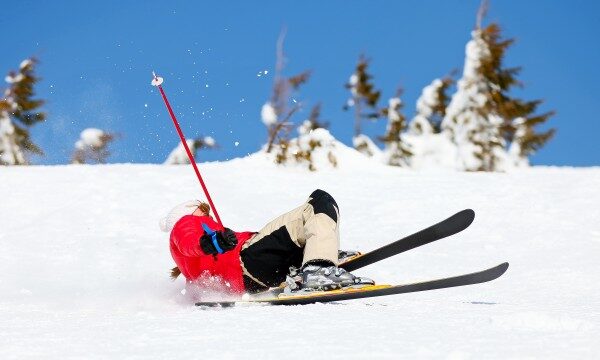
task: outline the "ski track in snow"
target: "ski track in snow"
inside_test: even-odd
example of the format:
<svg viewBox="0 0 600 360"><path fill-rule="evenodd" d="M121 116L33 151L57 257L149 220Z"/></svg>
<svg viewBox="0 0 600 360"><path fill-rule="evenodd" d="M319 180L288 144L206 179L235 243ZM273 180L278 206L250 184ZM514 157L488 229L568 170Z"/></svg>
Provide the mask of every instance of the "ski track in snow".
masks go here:
<svg viewBox="0 0 600 360"><path fill-rule="evenodd" d="M227 309L200 309L182 299L183 280L169 281L168 270L174 265L169 255L167 235L159 230L158 221L173 205L201 196L201 190L189 166L130 165L9 167L0 169L0 243L0 354L3 359L44 358L151 358L286 359L443 358L460 359L499 358L593 358L600 350L598 332L600 303L598 255L600 251L600 169L543 167L503 173L418 172L369 164L358 159L341 164L341 169L311 173L295 168L278 168L257 156L220 163L199 164L224 223L235 230L256 230L275 216L300 204L317 187L332 193L341 208L342 247L367 251L432 224L464 208L473 208L477 215L471 227L459 234L356 271L384 283L399 283L449 276L480 270L509 260L511 266L502 278L480 285L338 303L287 307L245 306Z"/></svg>

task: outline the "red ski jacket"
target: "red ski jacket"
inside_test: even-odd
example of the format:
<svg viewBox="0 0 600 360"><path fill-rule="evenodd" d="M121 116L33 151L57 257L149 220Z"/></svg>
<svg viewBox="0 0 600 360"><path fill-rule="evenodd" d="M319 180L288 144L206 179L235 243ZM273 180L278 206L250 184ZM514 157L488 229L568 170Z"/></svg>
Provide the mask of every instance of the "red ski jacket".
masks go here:
<svg viewBox="0 0 600 360"><path fill-rule="evenodd" d="M202 226L203 222L211 229L219 229L219 225L209 216L201 216L185 215L175 225L171 232L170 239L170 248L171 254L177 266L188 281L195 281L200 275L207 274L211 276L219 276L230 288L235 293L241 293L245 290L244 286L240 256L241 247L246 241L252 237L253 232L236 232L235 234L238 240L237 246L233 249L224 253L215 256L205 254L201 249L198 242L204 233Z"/></svg>

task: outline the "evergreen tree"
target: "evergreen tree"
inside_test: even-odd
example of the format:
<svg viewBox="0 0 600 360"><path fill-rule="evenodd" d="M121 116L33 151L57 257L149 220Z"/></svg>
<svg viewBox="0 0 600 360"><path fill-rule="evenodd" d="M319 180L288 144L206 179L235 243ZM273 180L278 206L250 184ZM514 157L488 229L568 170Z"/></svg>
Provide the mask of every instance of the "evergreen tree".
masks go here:
<svg viewBox="0 0 600 360"><path fill-rule="evenodd" d="M488 171L501 170L509 160L507 148L512 148L512 153L520 157L520 164L529 155L546 143L554 133L554 129L538 133L534 127L547 121L553 113L534 115L541 100L525 101L510 97L509 93L512 88L521 84L516 78L521 68L507 68L502 65L506 50L514 43L514 39L502 39L499 25L493 24L482 29L481 22L487 9L487 2L484 1L478 13L477 25L466 47L466 57L463 76L458 83L458 89L448 106L442 126L457 146L463 163L463 168L467 170ZM517 137L517 127L520 131Z"/></svg>
<svg viewBox="0 0 600 360"><path fill-rule="evenodd" d="M422 90L421 96L418 98L416 106L417 113L409 125L409 129L411 133L416 135L436 133L441 133L441 123L446 113L446 108L449 102L449 98L447 94L448 89L455 83L451 74L441 79L436 79Z"/></svg>
<svg viewBox="0 0 600 360"><path fill-rule="evenodd" d="M21 64L18 71L12 71L4 78L9 85L4 94L4 98L0 100L0 165L21 165L28 164L26 153L43 155L43 151L30 139L29 128L37 123L45 120L46 114L37 110L44 104L44 100L32 99L35 95L34 86L40 80L35 73L36 60L32 58L24 60Z"/></svg>
<svg viewBox="0 0 600 360"><path fill-rule="evenodd" d="M307 162L309 171L316 171L315 157L318 151L327 151L327 160L332 167L337 167L337 159L334 154L335 144L334 138L327 132L328 123L321 121L320 116L321 104L313 106L308 119L304 121L298 129L299 136L296 140L294 145L293 152L295 160L299 163Z"/></svg>
<svg viewBox="0 0 600 360"><path fill-rule="evenodd" d="M109 133L99 129L93 128L89 128L82 131L80 135L80 139L75 143L75 150L74 150L71 163L74 164L97 163L105 164L107 159L110 155L108 148L109 144L113 142L116 138L116 134Z"/></svg>
<svg viewBox="0 0 600 360"><path fill-rule="evenodd" d="M553 137L556 130L552 129L545 131L537 131L536 127L546 122L555 113L552 111L541 114L536 114L538 106L544 101L540 100L527 101L512 97L508 94L514 86L523 86L517 77L521 69L520 67L508 68L503 68L503 60L507 49L514 43L514 39L502 39L500 26L493 23L482 30L483 37L489 47L491 56L482 62L482 73L489 82L498 86L491 86L489 90L490 107L493 112L498 114L503 120L501 128L501 134L507 145L511 148L514 162L527 163L527 158L540 148Z"/></svg>
<svg viewBox="0 0 600 360"><path fill-rule="evenodd" d="M372 76L368 72L369 61L365 57L361 55L355 70L345 87L349 89L352 97L348 100L346 105L344 106L344 110L348 110L350 107L354 107L355 120L354 129L354 137L353 141L355 149L369 156L373 156L373 145L369 138L361 132L361 123L363 119L377 120L380 116L377 105L381 94L379 90L376 90L372 81Z"/></svg>
<svg viewBox="0 0 600 360"><path fill-rule="evenodd" d="M406 128L406 119L401 111L403 104L400 98L402 91L398 90L396 97L389 99L389 106L381 111L382 115L388 118L388 123L385 135L379 138L379 140L385 143L384 158L388 165L397 166L408 166L410 163L410 158L413 154L409 149L409 145L402 141L402 134Z"/></svg>

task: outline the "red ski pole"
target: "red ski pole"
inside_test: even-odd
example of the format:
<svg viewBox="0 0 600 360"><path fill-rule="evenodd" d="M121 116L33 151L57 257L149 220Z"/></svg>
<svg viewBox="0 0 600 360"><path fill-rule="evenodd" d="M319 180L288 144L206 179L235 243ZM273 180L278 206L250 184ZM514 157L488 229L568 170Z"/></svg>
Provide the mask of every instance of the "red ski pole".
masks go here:
<svg viewBox="0 0 600 360"><path fill-rule="evenodd" d="M219 216L216 208L213 202L206 186L194 159L193 155L188 147L187 142L177 120L173 111L169 103L165 93L162 88L163 78L157 76L153 71L153 79L151 83L154 86L158 87L171 118L183 145L192 166L210 205L214 212L217 221L222 230L224 227Z"/></svg>

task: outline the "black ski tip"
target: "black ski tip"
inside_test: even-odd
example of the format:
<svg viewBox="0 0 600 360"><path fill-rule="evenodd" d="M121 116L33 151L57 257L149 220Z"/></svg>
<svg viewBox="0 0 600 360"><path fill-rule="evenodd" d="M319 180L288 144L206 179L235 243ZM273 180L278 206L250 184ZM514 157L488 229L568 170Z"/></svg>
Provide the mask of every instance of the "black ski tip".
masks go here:
<svg viewBox="0 0 600 360"><path fill-rule="evenodd" d="M455 216L458 217L464 218L465 224L465 228L469 226L474 221L475 215L475 214L474 210L470 209L464 209L456 214Z"/></svg>
<svg viewBox="0 0 600 360"><path fill-rule="evenodd" d="M495 267L488 270L491 276L490 275L490 280L488 280L488 281L496 279L503 275L507 270L509 266L509 262L505 262L500 264Z"/></svg>
<svg viewBox="0 0 600 360"><path fill-rule="evenodd" d="M507 262L505 262L497 266L501 269L502 269L502 274L507 271L508 267L509 267L509 263Z"/></svg>

